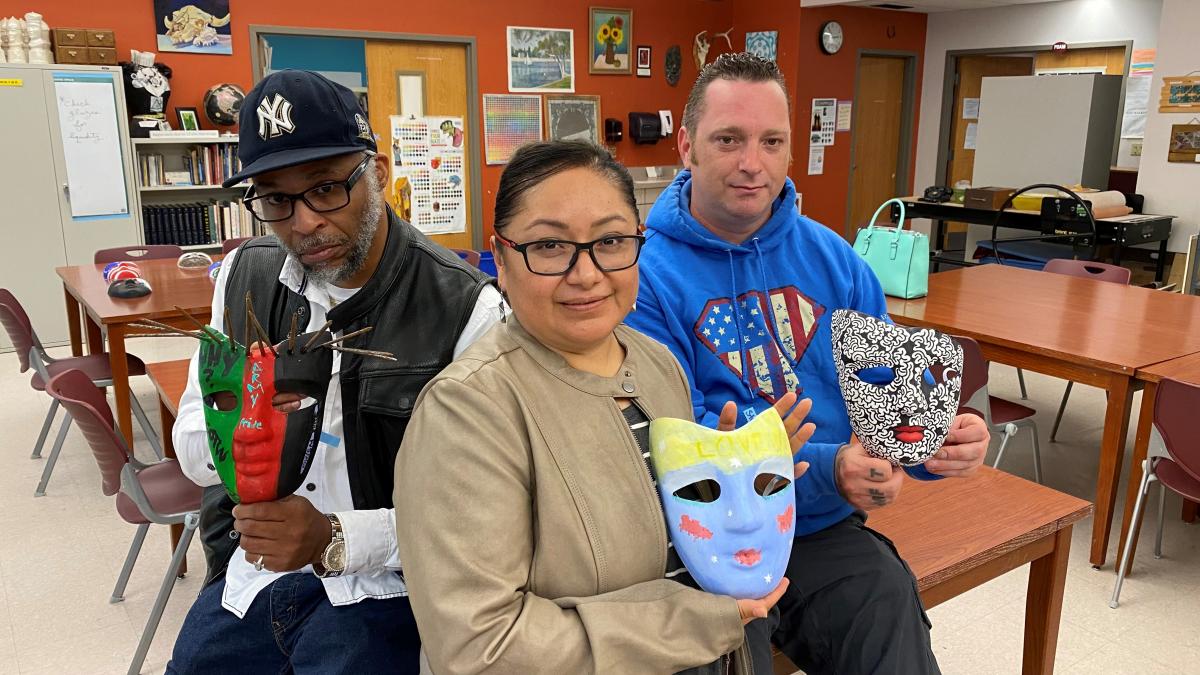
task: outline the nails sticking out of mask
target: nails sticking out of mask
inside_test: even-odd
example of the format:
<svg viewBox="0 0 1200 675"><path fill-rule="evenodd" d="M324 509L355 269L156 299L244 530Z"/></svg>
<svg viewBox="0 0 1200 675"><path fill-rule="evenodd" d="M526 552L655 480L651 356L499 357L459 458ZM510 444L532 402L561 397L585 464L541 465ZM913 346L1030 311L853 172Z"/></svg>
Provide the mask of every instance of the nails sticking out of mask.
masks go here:
<svg viewBox="0 0 1200 675"><path fill-rule="evenodd" d="M651 453L670 536L674 546L691 575L704 590L737 598L761 598L774 589L786 571L794 533L795 495L790 483L795 471L786 429L776 411L770 408L736 431L719 432L688 421L670 418L656 418L650 425Z"/></svg>
<svg viewBox="0 0 1200 675"><path fill-rule="evenodd" d="M272 501L295 492L304 481L320 441L326 395L333 370L333 350L350 351L371 357L392 358L390 353L334 346L371 330L364 328L334 339L328 329L329 321L317 331L298 335L298 317L293 315L286 339L274 345L252 310L247 296L246 334L259 337L252 349L178 309L200 330L186 331L147 319L136 326L152 331L141 336L187 336L200 340L198 359L200 389L203 397L209 447L213 463L231 499L240 503ZM271 403L275 395L283 393L302 396L299 410L281 414Z"/></svg>
<svg viewBox="0 0 1200 675"><path fill-rule="evenodd" d="M959 407L963 361L962 348L948 336L933 330L901 327L855 311L840 309L832 314L833 356L851 427L866 450L874 456L905 467L920 465L940 450Z"/></svg>

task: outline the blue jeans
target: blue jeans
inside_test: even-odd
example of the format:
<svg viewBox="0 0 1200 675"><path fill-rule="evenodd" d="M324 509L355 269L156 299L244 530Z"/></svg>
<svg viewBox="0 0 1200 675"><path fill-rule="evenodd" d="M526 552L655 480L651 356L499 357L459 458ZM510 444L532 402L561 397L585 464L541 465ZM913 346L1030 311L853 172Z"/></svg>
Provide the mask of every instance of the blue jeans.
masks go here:
<svg viewBox="0 0 1200 675"><path fill-rule="evenodd" d="M420 636L407 597L364 600L356 604L334 607L329 601L320 579L309 573L289 573L261 591L242 620L220 605L225 585L224 578L203 589L185 619L166 670L169 675L220 673L399 673L416 675L419 671Z"/></svg>

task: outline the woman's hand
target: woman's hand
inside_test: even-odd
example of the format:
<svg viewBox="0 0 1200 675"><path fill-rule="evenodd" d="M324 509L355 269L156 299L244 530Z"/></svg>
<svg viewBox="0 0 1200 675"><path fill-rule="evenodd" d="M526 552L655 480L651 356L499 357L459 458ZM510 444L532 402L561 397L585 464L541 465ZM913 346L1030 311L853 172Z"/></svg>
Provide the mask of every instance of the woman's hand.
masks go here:
<svg viewBox="0 0 1200 675"><path fill-rule="evenodd" d="M785 576L771 593L761 599L741 599L737 600L739 611L744 625L758 618L766 618L771 608L775 605L785 592L789 584L789 580Z"/></svg>
<svg viewBox="0 0 1200 675"><path fill-rule="evenodd" d="M790 441L791 452L794 457L815 432L815 423L802 423L812 409L812 399L804 399L797 404L797 394L789 392L778 400L773 407L782 419ZM731 431L736 427L737 407L735 401L728 401L722 408L718 423L718 431ZM808 470L809 462L801 461L794 464L794 478L798 479Z"/></svg>

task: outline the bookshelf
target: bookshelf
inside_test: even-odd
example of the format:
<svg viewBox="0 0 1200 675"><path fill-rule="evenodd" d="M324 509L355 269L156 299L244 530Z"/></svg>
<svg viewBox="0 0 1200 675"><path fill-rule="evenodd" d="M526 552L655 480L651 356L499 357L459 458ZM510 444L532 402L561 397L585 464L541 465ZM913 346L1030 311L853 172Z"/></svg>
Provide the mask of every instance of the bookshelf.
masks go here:
<svg viewBox="0 0 1200 675"><path fill-rule="evenodd" d="M189 250L205 250L219 248L224 239L265 234L264 227L255 221L239 201L249 184L245 182L225 189L221 184L225 177L240 169L237 153L237 135L224 135L217 137L132 138L141 218L143 242L147 244L178 244Z"/></svg>

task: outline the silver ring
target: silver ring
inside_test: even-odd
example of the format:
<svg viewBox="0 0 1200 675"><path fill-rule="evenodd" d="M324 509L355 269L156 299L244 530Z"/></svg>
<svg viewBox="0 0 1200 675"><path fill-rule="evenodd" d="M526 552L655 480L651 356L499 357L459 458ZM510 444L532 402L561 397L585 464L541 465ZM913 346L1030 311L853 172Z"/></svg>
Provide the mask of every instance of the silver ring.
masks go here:
<svg viewBox="0 0 1200 675"><path fill-rule="evenodd" d="M264 556L260 555L257 561L253 564L256 571L263 571L263 562Z"/></svg>

